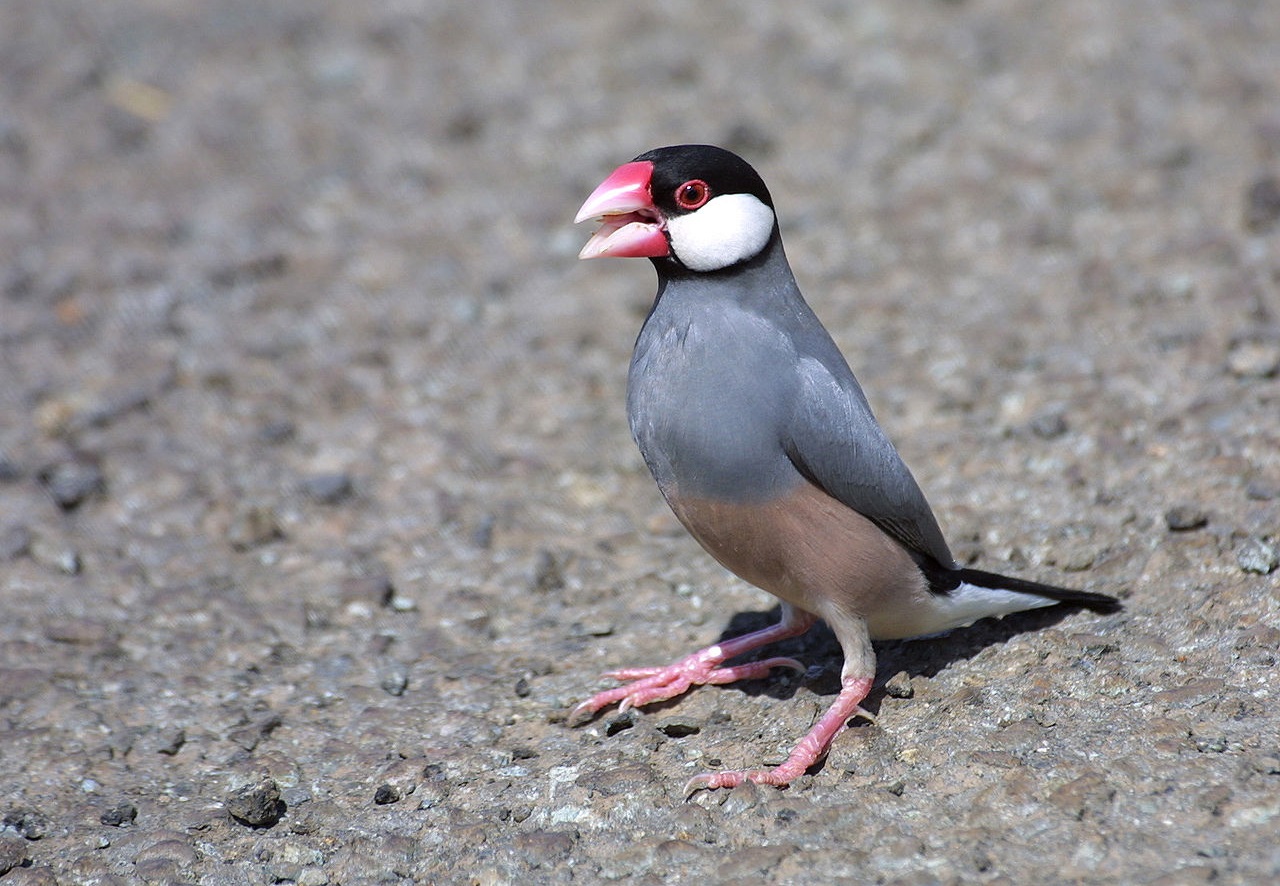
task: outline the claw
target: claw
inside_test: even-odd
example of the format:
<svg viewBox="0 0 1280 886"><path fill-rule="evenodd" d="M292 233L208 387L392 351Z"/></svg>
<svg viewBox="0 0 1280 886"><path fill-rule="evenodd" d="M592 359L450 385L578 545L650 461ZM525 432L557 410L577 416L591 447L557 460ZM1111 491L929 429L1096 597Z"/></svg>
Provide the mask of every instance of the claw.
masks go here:
<svg viewBox="0 0 1280 886"><path fill-rule="evenodd" d="M861 717L875 722L874 717L860 705L872 686L872 678L845 677L842 682L842 688L835 702L793 749L785 762L775 768L766 770L736 770L703 773L692 778L685 784L684 795L686 800L699 790L709 790L736 786L747 781L784 788L810 768L825 758L836 736L846 728L849 720L854 717Z"/></svg>

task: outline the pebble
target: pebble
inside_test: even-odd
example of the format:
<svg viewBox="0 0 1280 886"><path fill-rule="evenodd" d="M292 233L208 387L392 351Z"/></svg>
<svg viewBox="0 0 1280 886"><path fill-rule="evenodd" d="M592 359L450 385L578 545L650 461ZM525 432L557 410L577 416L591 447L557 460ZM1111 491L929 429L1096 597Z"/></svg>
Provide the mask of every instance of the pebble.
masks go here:
<svg viewBox="0 0 1280 886"><path fill-rule="evenodd" d="M700 722L692 718L677 715L665 718L656 724L656 729L663 734L670 738L681 738L698 734L701 730Z"/></svg>
<svg viewBox="0 0 1280 886"><path fill-rule="evenodd" d="M153 842L139 851L135 859L137 863L145 862L170 865L178 868L189 867L195 864L199 857L194 847L171 831L164 831L165 836Z"/></svg>
<svg viewBox="0 0 1280 886"><path fill-rule="evenodd" d="M17 481L22 478L22 469L15 463L2 454L0 454L0 483L9 483Z"/></svg>
<svg viewBox="0 0 1280 886"><path fill-rule="evenodd" d="M1252 233L1263 233L1275 227L1280 218L1280 179L1272 176L1265 176L1254 181L1246 192L1243 222L1246 228Z"/></svg>
<svg viewBox="0 0 1280 886"><path fill-rule="evenodd" d="M45 638L51 641L81 646L94 646L106 643L113 639L112 629L100 622L82 618L68 618L52 622L45 627Z"/></svg>
<svg viewBox="0 0 1280 886"><path fill-rule="evenodd" d="M1068 432L1069 426L1065 417L1061 412L1051 411L1039 415L1032 419L1030 426L1032 433L1043 439L1055 439L1064 435Z"/></svg>
<svg viewBox="0 0 1280 886"><path fill-rule="evenodd" d="M82 559L77 551L53 541L37 536L30 545L29 552L34 561L47 568L69 575L78 575L82 570Z"/></svg>
<svg viewBox="0 0 1280 886"><path fill-rule="evenodd" d="M283 718L278 713L272 713L254 722L231 731L228 735L229 739L247 751L253 751L261 741L269 737L273 731L283 724Z"/></svg>
<svg viewBox="0 0 1280 886"><path fill-rule="evenodd" d="M25 844L22 840L10 838L0 838L0 878L15 868L19 867L27 861L27 849Z"/></svg>
<svg viewBox="0 0 1280 886"><path fill-rule="evenodd" d="M382 690L395 697L403 696L409 686L409 678L407 666L397 662L385 666L381 675L380 684Z"/></svg>
<svg viewBox="0 0 1280 886"><path fill-rule="evenodd" d="M0 561L8 561L15 560L29 552L32 542L32 534L26 526L11 526L0 534Z"/></svg>
<svg viewBox="0 0 1280 886"><path fill-rule="evenodd" d="M376 805L386 805L393 804L399 801L403 796L400 790L393 785L389 784L382 784L376 789L373 800Z"/></svg>
<svg viewBox="0 0 1280 886"><path fill-rule="evenodd" d="M914 693L910 675L904 671L900 671L888 680L885 685L885 691L890 697L902 699L909 699L913 697Z"/></svg>
<svg viewBox="0 0 1280 886"><path fill-rule="evenodd" d="M1245 541L1236 554L1238 564L1244 572L1265 575L1275 571L1280 564L1280 554L1277 550L1276 546L1262 539L1254 538Z"/></svg>
<svg viewBox="0 0 1280 886"><path fill-rule="evenodd" d="M249 503L238 506L232 517L227 533L227 540L236 550L248 550L282 538L284 534L274 509L269 505Z"/></svg>
<svg viewBox="0 0 1280 886"><path fill-rule="evenodd" d="M549 591L561 589L565 584L563 573L559 560L553 552L546 549L541 549L536 556L533 570L532 583L533 589L539 591Z"/></svg>
<svg viewBox="0 0 1280 886"><path fill-rule="evenodd" d="M1226 362L1228 371L1237 378L1270 378L1280 372L1280 340L1263 340L1243 339L1233 343L1228 352Z"/></svg>
<svg viewBox="0 0 1280 886"><path fill-rule="evenodd" d="M344 606L354 603L364 603L371 607L389 607L395 596L394 586L389 576L384 575L349 577L342 582L341 597Z"/></svg>
<svg viewBox="0 0 1280 886"><path fill-rule="evenodd" d="M65 511L73 510L92 497L104 494L106 490L106 481L101 469L94 463L86 459L69 459L44 468L39 474L40 481L57 505Z"/></svg>
<svg viewBox="0 0 1280 886"><path fill-rule="evenodd" d="M20 807L14 807L7 810L0 818L0 827L10 829L29 840L38 840L44 837L48 831L50 820L40 812Z"/></svg>
<svg viewBox="0 0 1280 886"><path fill-rule="evenodd" d="M244 825L257 828L267 828L276 824L285 811L278 784L272 779L268 779L258 784L245 787L230 795L224 802L226 809L233 819Z"/></svg>
<svg viewBox="0 0 1280 886"><path fill-rule="evenodd" d="M169 756L175 756L186 742L186 734L184 729L179 728L165 734L156 750L158 753Z"/></svg>
<svg viewBox="0 0 1280 886"><path fill-rule="evenodd" d="M104 825L114 827L126 827L132 825L137 818L138 810L134 804L126 802L104 811L100 816L100 822Z"/></svg>
<svg viewBox="0 0 1280 886"><path fill-rule="evenodd" d="M301 485L302 491L308 497L322 504L336 504L350 497L354 490L352 478L348 474L340 472L333 472L313 475L304 479Z"/></svg>
<svg viewBox="0 0 1280 886"><path fill-rule="evenodd" d="M725 815L732 817L747 811L759 805L761 798L761 789L755 782L745 781L730 790L721 807Z"/></svg>
<svg viewBox="0 0 1280 886"><path fill-rule="evenodd" d="M1251 500L1264 501L1280 498L1280 483L1257 480L1249 481L1245 491L1246 497Z"/></svg>
<svg viewBox="0 0 1280 886"><path fill-rule="evenodd" d="M1207 512L1196 506L1183 504L1169 509L1164 515L1167 528L1171 531L1178 532L1190 531L1202 528L1208 524L1209 516Z"/></svg>

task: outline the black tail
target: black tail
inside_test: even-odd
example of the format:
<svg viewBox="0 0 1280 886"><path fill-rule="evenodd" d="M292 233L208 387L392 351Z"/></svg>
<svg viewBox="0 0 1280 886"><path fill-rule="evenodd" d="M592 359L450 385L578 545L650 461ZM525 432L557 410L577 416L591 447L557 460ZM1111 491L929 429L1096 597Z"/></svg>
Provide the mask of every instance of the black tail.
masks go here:
<svg viewBox="0 0 1280 886"><path fill-rule="evenodd" d="M959 582L963 582L982 587L1030 594L1085 608L1100 613L1114 613L1122 610L1122 605L1117 599L1107 595L1064 588L971 568L961 568L947 571L949 577Z"/></svg>

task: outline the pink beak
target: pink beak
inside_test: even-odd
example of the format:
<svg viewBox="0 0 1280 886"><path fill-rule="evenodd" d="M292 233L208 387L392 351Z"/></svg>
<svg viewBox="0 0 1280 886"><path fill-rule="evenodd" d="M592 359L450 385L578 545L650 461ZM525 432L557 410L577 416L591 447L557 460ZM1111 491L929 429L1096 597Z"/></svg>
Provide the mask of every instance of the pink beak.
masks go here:
<svg viewBox="0 0 1280 886"><path fill-rule="evenodd" d="M646 160L621 165L597 187L583 204L575 219L575 224L590 219L598 219L603 223L584 246L579 255L580 259L603 257L656 257L669 255L669 246L665 237L663 221L652 200L649 187L654 165Z"/></svg>

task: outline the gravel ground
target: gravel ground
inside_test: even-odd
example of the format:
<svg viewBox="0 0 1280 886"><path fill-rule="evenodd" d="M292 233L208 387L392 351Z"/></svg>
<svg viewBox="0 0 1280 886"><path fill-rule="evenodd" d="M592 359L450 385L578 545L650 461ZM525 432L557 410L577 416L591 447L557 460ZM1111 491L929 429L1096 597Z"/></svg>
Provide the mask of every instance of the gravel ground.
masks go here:
<svg viewBox="0 0 1280 886"><path fill-rule="evenodd" d="M1280 878L1280 570L1280 10L1272 0L743 3L715 16L681 3L447 2L8 0L0 6L0 872L4 884L136 883L983 882L1259 883ZM569 729L563 715L609 667L658 663L774 618L773 601L719 570L668 515L626 432L622 398L629 349L654 287L646 262L575 262L588 231L569 224L579 203L612 167L655 145L710 140L744 152L771 184L800 284L843 347L964 560L1124 597L1123 614L1039 613L985 623L942 639L882 644L875 725L850 729L822 768L783 792L746 787L682 800L681 785L697 770L777 761L837 689L839 650L824 631L779 647L813 666L810 675L697 691L674 703Z"/></svg>

